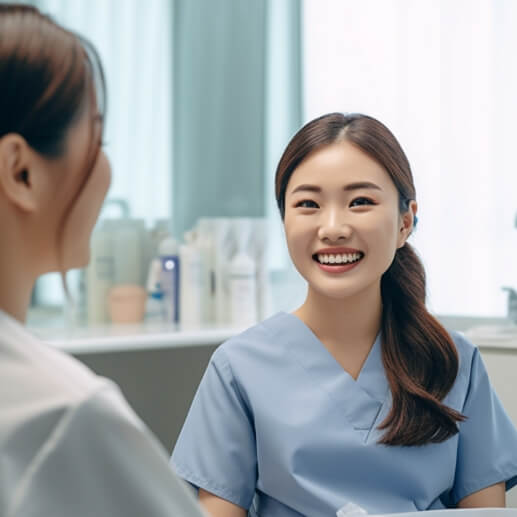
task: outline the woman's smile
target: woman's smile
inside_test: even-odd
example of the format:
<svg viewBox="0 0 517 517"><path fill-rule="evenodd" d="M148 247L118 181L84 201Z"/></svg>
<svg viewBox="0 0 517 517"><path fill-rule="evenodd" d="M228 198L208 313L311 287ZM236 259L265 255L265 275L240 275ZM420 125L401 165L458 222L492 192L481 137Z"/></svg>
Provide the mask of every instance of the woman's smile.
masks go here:
<svg viewBox="0 0 517 517"><path fill-rule="evenodd" d="M359 250L351 248L339 248L327 248L318 250L312 257L320 269L326 272L334 274L340 274L355 268L364 257L364 253Z"/></svg>

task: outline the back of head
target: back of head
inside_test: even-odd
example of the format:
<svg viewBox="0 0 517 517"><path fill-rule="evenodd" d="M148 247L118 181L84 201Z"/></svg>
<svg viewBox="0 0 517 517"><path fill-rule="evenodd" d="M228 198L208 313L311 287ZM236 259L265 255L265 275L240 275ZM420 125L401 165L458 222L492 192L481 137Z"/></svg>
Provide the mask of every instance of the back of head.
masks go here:
<svg viewBox="0 0 517 517"><path fill-rule="evenodd" d="M89 57L84 43L77 36L54 23L51 19L43 15L35 8L30 6L1 4L0 12L0 138L9 133L17 133L24 137L28 144L37 151L49 157L59 156L63 152L64 138L67 130L80 115L89 98L95 100L95 91L88 92L92 74L92 62Z"/></svg>
<svg viewBox="0 0 517 517"><path fill-rule="evenodd" d="M58 242L61 242L65 221L87 182L100 150L102 129L105 107L105 86L102 68L97 53L90 43L76 34L62 27L34 7L20 4L0 4L0 139L9 134L20 135L34 151L49 159L59 158L65 154L67 137L70 128L88 112L90 121L89 147L85 163L81 164L83 172L63 214L61 226L58 230Z"/></svg>

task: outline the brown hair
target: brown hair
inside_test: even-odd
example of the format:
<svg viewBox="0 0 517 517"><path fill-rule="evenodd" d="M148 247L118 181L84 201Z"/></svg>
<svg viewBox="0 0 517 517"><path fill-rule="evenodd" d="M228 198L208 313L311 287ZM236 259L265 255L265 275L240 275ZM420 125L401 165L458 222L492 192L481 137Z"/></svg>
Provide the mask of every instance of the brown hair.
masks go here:
<svg viewBox="0 0 517 517"><path fill-rule="evenodd" d="M458 432L457 422L462 421L466 418L455 410L444 405L442 401L452 387L458 372L458 354L451 337L438 321L428 312L425 305L426 293L425 271L422 264L412 247L407 243L397 250L393 262L381 279L381 293L383 305L382 324L382 357L393 400L391 411L378 428L387 430L379 442L388 445L404 445L409 446L443 442ZM401 213L407 212L410 201L415 199L415 188L409 163L400 145L388 128L374 118L360 114L348 114L332 113L318 118L305 125L291 140L281 158L276 172L275 185L277 203L283 220L285 212L285 194L288 181L299 164L311 153L318 149L339 141L346 140L357 146L380 164L389 174L399 193L399 208Z"/></svg>
<svg viewBox="0 0 517 517"><path fill-rule="evenodd" d="M90 144L83 174L74 195L65 210L56 240L60 245L66 219L88 180L101 147L102 123L106 108L105 82L101 64L94 47L85 39L61 27L34 7L16 4L0 4L0 138L9 133L16 133L22 136L33 149L50 158L60 157L65 151L65 143L68 130L88 108L91 112L90 129Z"/></svg>

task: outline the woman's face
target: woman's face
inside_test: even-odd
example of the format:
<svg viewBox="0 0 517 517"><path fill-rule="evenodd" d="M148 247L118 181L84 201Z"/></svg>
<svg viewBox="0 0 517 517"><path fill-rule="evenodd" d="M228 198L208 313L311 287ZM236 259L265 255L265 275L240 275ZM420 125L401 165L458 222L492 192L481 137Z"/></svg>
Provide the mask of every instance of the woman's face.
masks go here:
<svg viewBox="0 0 517 517"><path fill-rule="evenodd" d="M351 297L370 289L380 290L380 279L392 263L396 250L404 244L410 232L416 203L411 204L412 213L400 215L398 192L390 177L383 167L356 146L344 140L327 146L310 154L295 170L288 183L285 196L285 209L284 226L289 252L295 266L308 283L310 289L322 295L336 300Z"/></svg>
<svg viewBox="0 0 517 517"><path fill-rule="evenodd" d="M111 169L106 155L101 148L98 154L93 168L85 185L65 219L62 237L61 246L56 242L55 267L67 269L83 267L88 264L90 252L89 244L92 231L97 219L111 181ZM92 145L96 145L99 136L95 136L95 142L91 141L92 113L88 110L68 132L64 156L52 162L52 169L49 176L54 183L54 203L49 199L50 222L56 236L59 228L62 223L65 212L76 193L84 176L89 153ZM95 135L100 135L100 121L94 119Z"/></svg>

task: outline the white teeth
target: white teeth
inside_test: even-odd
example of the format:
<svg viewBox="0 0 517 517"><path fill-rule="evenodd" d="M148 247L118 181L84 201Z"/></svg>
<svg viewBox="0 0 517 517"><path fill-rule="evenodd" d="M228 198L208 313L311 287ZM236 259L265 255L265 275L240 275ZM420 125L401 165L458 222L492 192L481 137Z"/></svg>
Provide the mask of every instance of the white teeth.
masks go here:
<svg viewBox="0 0 517 517"><path fill-rule="evenodd" d="M327 264L345 264L355 262L361 258L362 258L362 253L351 253L347 254L318 254L317 258L320 263Z"/></svg>

